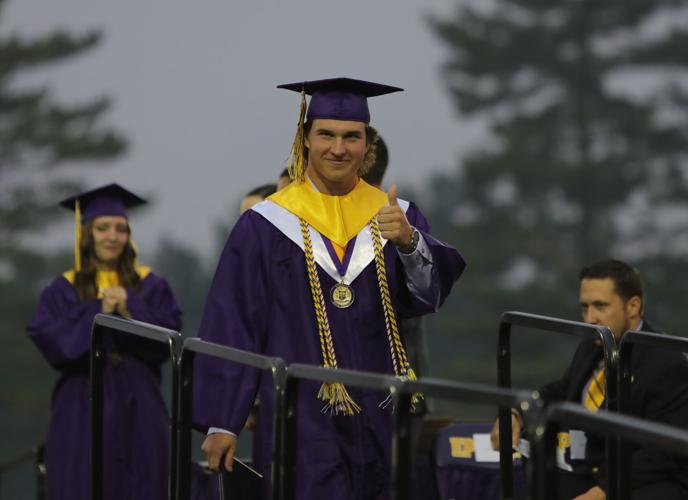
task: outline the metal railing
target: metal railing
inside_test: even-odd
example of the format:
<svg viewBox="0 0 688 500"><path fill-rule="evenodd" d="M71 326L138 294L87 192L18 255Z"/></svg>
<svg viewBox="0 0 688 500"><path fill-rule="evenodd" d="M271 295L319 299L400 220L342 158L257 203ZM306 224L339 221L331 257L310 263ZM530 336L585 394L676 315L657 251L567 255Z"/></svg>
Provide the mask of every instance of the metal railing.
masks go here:
<svg viewBox="0 0 688 500"><path fill-rule="evenodd" d="M533 430L537 420L530 416L540 410L541 404L537 393L530 393L526 391L516 391L479 384L452 382L444 380L425 378L413 381L405 381L397 391L396 402L395 452L393 456L392 478L393 490L396 494L393 498L400 500L409 500L413 498L412 444L410 433L413 394L417 393L441 399L464 403L478 404L511 408L518 407L522 412L526 427ZM500 471L507 467L512 468L511 438L509 433L506 439L509 445L509 461L505 460L504 454L500 453ZM513 483L511 493L507 496L502 482L502 498L513 498Z"/></svg>
<svg viewBox="0 0 688 500"><path fill-rule="evenodd" d="M284 389L284 405L280 420L282 445L281 443L282 456L278 464L277 487L278 495L274 500L295 500L297 451L298 389L301 381L305 380L330 383L342 383L347 386L382 391L396 392L403 382L393 375L348 370L344 369L334 369L302 364L293 364L288 367Z"/></svg>
<svg viewBox="0 0 688 500"><path fill-rule="evenodd" d="M45 470L44 455L45 447L41 444L30 448L8 460L0 464L0 499L2 496L2 479L4 474L11 470L19 467L28 462L33 464L36 483L36 500L45 500Z"/></svg>
<svg viewBox="0 0 688 500"><path fill-rule="evenodd" d="M176 365L177 347L181 337L178 332L142 322L104 314L96 314L93 323L91 337L90 366L91 396L91 448L90 452L91 464L91 498L103 498L103 376L106 358L105 346L106 338L111 334L128 334L169 345L168 346L173 369L172 384L171 436L175 434L177 427L177 417L175 409L178 405L177 400L177 374ZM174 439L172 439L170 454L170 471L175 470L177 453ZM168 487L170 492L176 489L175 481L177 476L170 473L170 483Z"/></svg>
<svg viewBox="0 0 688 500"><path fill-rule="evenodd" d="M620 343L618 352L619 358L619 387L618 412L624 414L629 414L631 407L631 399L632 377L631 368L634 346L641 345L661 349L688 353L688 338L673 336L659 333L642 331L627 331L623 336ZM631 462L631 448L624 438L619 440L619 470L618 475L619 487L619 498L630 498L630 490L631 484L630 480Z"/></svg>
<svg viewBox="0 0 688 500"><path fill-rule="evenodd" d="M174 439L178 453L177 468L173 470L172 474L177 476L176 484L177 488L172 491L172 499L177 500L189 500L191 496L191 441L193 385L193 368L196 355L201 354L229 361L251 367L271 372L273 378L275 419L273 424L274 440L272 463L273 463L271 480L272 496L277 499L276 463L281 455L281 429L279 425L277 416L282 412L282 395L286 371L284 361L279 358L274 358L204 341L197 338L190 338L185 340L179 357L178 370L179 370L178 425Z"/></svg>
<svg viewBox="0 0 688 500"><path fill-rule="evenodd" d="M398 500L408 500L412 498L413 486L413 456L411 432L412 398L414 393L421 392L429 396L468 403L515 406L521 407L528 416L530 406L538 403L531 398L531 394L524 391L517 392L478 384L458 383L440 380L424 379L413 381L403 381L393 375L337 369L296 364L288 367L285 386L284 405L281 422L283 443L282 448L283 454L278 475L280 495L277 500L293 500L295 496L295 485L297 454L298 389L301 380L332 383L341 383L347 386L390 392L394 398L396 424L394 429L392 441L391 484L391 498Z"/></svg>
<svg viewBox="0 0 688 500"><path fill-rule="evenodd" d="M613 335L608 327L515 311L507 311L501 315L499 328L497 362L498 368L498 387L511 388L511 328L515 326L561 334L598 339L602 345L606 374L606 405L608 410L616 412L618 388L618 356ZM513 477L511 440L500 439L500 462L504 465L500 467L503 496L508 498L513 496ZM608 494L610 499L616 498L616 476L618 460L616 443L609 439L606 444L608 465L613 483ZM511 412L509 407L499 407L499 436L511 436Z"/></svg>
<svg viewBox="0 0 688 500"><path fill-rule="evenodd" d="M174 369L171 419L170 498L177 500L190 499L192 382L194 361L197 353L272 372L275 401L274 438L271 485L273 500L292 500L295 492L299 382L304 380L344 384L349 386L389 392L394 396L395 424L393 432L391 474L392 499L410 500L413 490L413 454L411 434L412 394L421 393L427 396L466 403L499 406L500 436L511 436L511 407L521 408L529 433L534 436L532 480L533 498L550 498L556 488L555 423L566 423L604 434L607 451L606 465L609 481L608 499L627 498L629 486L624 484L630 465L627 441L655 446L688 455L688 431L616 413L629 411L632 347L637 344L688 352L688 339L649 332L626 331L617 352L612 332L606 327L519 312L504 312L500 320L498 350L498 387L433 379L403 380L391 375L296 364L286 368L282 360L194 339L186 339L179 355L179 333L149 324L100 314L95 317L92 331L91 366L91 489L93 498L102 498L103 478L103 372L105 364L105 341L109 334L129 334L168 344ZM597 339L602 346L607 377L606 409L594 414L574 403L557 403L546 409L536 393L511 390L511 326ZM500 474L503 498L513 498L513 480L511 439L500 439Z"/></svg>
<svg viewBox="0 0 688 500"><path fill-rule="evenodd" d="M532 458L535 471L534 500L550 500L557 497L558 473L556 465L556 440L559 423L573 425L585 431L614 436L636 443L659 448L688 456L688 434L686 430L637 418L601 410L594 414L580 405L568 402L553 404L544 409L540 422L534 435L534 451ZM607 498L612 498L608 493Z"/></svg>

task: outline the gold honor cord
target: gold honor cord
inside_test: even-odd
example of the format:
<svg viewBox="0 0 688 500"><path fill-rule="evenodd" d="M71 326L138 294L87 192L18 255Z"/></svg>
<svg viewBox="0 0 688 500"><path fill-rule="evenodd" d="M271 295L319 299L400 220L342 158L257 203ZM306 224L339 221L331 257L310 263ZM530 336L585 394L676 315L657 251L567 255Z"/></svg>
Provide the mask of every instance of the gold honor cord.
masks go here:
<svg viewBox="0 0 688 500"><path fill-rule="evenodd" d="M378 283L381 295L385 320L385 324L394 368L396 376L403 380L416 380L416 375L411 367L406 354L405 348L399 334L395 312L393 308L387 277L381 235L379 229L377 218L373 217L369 224L373 242ZM415 393L412 397L412 403L417 404L424 396L420 393ZM390 404L392 398L390 393L386 399L382 401L380 406L385 407Z"/></svg>
<svg viewBox="0 0 688 500"><path fill-rule="evenodd" d="M304 220L300 218L301 229L304 245L304 251L310 287L312 295L318 328L324 368L337 369L337 362L329 323L326 310L325 302L317 272L308 225ZM339 383L323 383L318 394L318 398L326 403L322 411L337 415L341 414L351 416L357 414L361 409L352 398L343 384Z"/></svg>
<svg viewBox="0 0 688 500"><path fill-rule="evenodd" d="M409 364L405 349L400 337L388 285L382 243L377 220L374 216L369 224L373 240L377 277L382 300L386 331L395 375L403 380L407 379L415 380L416 376ZM301 217L300 221L306 264L318 328L324 367L337 369L335 350L320 281L318 277L308 225ZM351 397L344 385L339 383L333 384L323 383L317 397L326 403L322 411L336 414L353 415L359 412L360 408ZM412 403L416 404L424 397L419 392L412 396ZM379 406L386 407L391 401L391 394Z"/></svg>

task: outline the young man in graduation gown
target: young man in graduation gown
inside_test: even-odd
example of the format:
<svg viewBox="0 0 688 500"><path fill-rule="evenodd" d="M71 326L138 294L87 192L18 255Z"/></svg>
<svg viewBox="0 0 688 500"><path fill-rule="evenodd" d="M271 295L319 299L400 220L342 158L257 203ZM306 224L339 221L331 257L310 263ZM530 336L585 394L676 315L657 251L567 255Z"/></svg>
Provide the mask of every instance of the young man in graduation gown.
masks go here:
<svg viewBox="0 0 688 500"><path fill-rule="evenodd" d="M290 166L292 183L242 215L225 245L208 297L200 333L202 339L285 359L286 363L304 363L414 377L397 326L397 318L432 313L440 307L466 265L456 249L431 237L427 221L414 204L397 198L395 185L387 194L359 179L374 159L374 135L368 125L370 117L366 98L402 90L395 87L342 78L280 86L302 93L301 113ZM388 490L392 420L391 408L379 404L387 396L338 385L303 383L299 401L297 496L303 499L384 499ZM218 468L221 455L226 452L225 468L231 469L236 440L257 394L261 397L259 429L262 462L256 465L269 479L272 442L273 391L270 375L201 357L197 360L194 393L194 423L210 432L203 446L212 468ZM305 122L305 94L312 95Z"/></svg>
<svg viewBox="0 0 688 500"><path fill-rule="evenodd" d="M60 374L53 393L50 422L46 443L47 500L90 500L90 409L89 356L92 323L97 313L111 314L142 321L177 330L181 327L181 311L166 281L152 272L150 268L138 265L132 243L127 209L146 202L115 183L64 200L61 205L76 212L75 266L58 277L42 292L34 315L27 327L27 333L51 366ZM167 498L169 447L169 416L160 391L160 365L170 357L167 346L143 339L114 335L107 346L104 379L104 500L163 500Z"/></svg>

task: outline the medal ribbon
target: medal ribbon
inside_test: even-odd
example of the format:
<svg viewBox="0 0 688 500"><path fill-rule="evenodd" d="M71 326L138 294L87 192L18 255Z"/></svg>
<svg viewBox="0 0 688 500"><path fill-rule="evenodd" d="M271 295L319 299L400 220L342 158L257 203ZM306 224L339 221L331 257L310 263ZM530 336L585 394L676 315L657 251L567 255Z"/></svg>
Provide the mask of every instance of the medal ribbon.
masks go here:
<svg viewBox="0 0 688 500"><path fill-rule="evenodd" d="M347 245L345 251L343 258L341 262L332 243L326 236L322 235L321 236L330 257L334 264L338 272L342 278L344 277L348 268L353 252L356 240L356 236L353 237Z"/></svg>

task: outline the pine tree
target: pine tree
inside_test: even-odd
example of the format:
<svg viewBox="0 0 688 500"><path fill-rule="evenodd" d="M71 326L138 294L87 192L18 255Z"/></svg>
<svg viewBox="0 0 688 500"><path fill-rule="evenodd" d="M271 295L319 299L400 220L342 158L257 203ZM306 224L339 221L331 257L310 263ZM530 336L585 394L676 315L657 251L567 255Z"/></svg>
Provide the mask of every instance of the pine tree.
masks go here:
<svg viewBox="0 0 688 500"><path fill-rule="evenodd" d="M93 50L101 40L100 34L94 31L76 35L60 31L29 39L6 31L0 37L0 298L0 338L4 355L0 363L0 378L17 382L4 385L0 400L1 427L7 429L9 418L13 431L4 444L8 454L41 440L42 428L36 426L45 422L48 411L51 386L51 371L36 349L25 336L24 327L33 311L41 288L68 266L70 253L56 251L46 241L50 224L61 216L55 203L81 186L77 179L61 173L59 166L79 164L92 167L99 161L114 158L125 150L126 142L120 134L101 124L111 102L105 97L79 103L63 104L57 100L48 88L31 88L21 81L29 73L36 75L41 69L69 60ZM5 2L0 0L0 16Z"/></svg>
<svg viewBox="0 0 688 500"><path fill-rule="evenodd" d="M431 26L449 50L442 74L456 108L463 120L476 118L489 122L491 141L464 154L457 175L436 179L445 196L436 196L433 219L447 218L444 236L457 243L470 265L453 299L461 342L468 342L469 349L482 349L468 340L474 332L495 332L499 313L510 308L576 318L577 275L580 265L613 255L638 263L651 291L652 304L664 304L660 321L667 329L679 324L681 298L665 292L655 278L669 269L687 271L688 264L680 255L668 261L673 248L660 242L679 243L685 255L686 244L675 236L686 228L687 199L686 190L688 127L685 71L688 64L688 13L678 0L637 0L602 2L591 0L496 0L490 3L462 3L450 19L432 19ZM493 357L494 344L489 345L489 357Z"/></svg>

